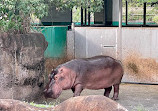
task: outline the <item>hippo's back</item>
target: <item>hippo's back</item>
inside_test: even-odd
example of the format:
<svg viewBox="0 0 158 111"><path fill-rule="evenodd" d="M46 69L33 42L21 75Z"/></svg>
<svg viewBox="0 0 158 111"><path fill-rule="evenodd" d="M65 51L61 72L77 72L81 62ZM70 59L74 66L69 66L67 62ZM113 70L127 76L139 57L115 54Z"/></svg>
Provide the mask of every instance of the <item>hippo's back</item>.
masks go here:
<svg viewBox="0 0 158 111"><path fill-rule="evenodd" d="M62 66L64 66L75 71L76 73L83 72L85 71L83 70L90 70L88 71L92 70L96 70L99 69L97 70L108 68L113 68L119 66L121 66L121 62L111 57L107 56L97 56L89 58L75 59L70 61L66 63L62 64Z"/></svg>
<svg viewBox="0 0 158 111"><path fill-rule="evenodd" d="M111 57L107 56L95 56L95 57L84 59L88 61L86 62L89 62L89 64L91 64L97 66L109 67L113 66L114 63L118 62L118 61Z"/></svg>
<svg viewBox="0 0 158 111"><path fill-rule="evenodd" d="M64 66L76 72L76 79L75 84L79 84L82 83L85 88L92 89L100 89L105 87L109 87L115 84L119 84L121 81L123 74L123 69L120 61L117 60L111 57L107 56L94 56L96 57L81 59L75 59L68 62L64 64Z"/></svg>

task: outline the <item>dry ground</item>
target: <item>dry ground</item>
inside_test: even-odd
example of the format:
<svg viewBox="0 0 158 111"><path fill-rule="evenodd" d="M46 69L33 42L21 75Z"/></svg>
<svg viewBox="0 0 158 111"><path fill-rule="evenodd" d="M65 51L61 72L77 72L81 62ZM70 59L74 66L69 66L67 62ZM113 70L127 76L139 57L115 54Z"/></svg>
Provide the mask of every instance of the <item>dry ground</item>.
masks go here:
<svg viewBox="0 0 158 111"><path fill-rule="evenodd" d="M158 111L158 85L149 85L131 84L124 84L122 83L120 87L120 91L119 100L117 102L124 106L126 108L130 111ZM46 99L41 99L39 100L50 102L61 102L73 96L73 94L71 90L67 90L63 91L59 98L55 100L51 99L45 100ZM102 95L104 91L105 90L83 90L83 93L82 91L81 96L90 95ZM112 96L113 91L112 89L111 96Z"/></svg>

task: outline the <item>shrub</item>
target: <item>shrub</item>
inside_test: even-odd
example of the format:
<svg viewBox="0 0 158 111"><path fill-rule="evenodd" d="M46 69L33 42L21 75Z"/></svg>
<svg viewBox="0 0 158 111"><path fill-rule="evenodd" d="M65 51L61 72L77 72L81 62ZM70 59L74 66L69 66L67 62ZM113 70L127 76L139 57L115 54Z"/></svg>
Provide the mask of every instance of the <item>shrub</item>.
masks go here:
<svg viewBox="0 0 158 111"><path fill-rule="evenodd" d="M46 1L44 0L1 0L0 3L0 31L4 32L15 33L26 33L30 31L30 18L32 14L36 16L38 17L36 18L41 18L45 15L47 15L48 9L48 4L44 2Z"/></svg>

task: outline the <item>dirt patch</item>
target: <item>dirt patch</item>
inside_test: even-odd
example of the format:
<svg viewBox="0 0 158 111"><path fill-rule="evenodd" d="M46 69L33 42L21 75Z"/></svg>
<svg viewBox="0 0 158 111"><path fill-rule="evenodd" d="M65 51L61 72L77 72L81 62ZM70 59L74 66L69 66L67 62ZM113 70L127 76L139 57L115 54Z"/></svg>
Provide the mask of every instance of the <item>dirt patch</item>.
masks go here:
<svg viewBox="0 0 158 111"><path fill-rule="evenodd" d="M125 72L129 73L130 74L138 77L142 79L142 78L146 79L145 78L149 79L148 78L152 79L150 78L154 79L154 76L155 78L158 74L158 61L157 63L156 59L150 58L145 58L139 54L138 53L134 53L126 57L123 61L124 66L125 68Z"/></svg>

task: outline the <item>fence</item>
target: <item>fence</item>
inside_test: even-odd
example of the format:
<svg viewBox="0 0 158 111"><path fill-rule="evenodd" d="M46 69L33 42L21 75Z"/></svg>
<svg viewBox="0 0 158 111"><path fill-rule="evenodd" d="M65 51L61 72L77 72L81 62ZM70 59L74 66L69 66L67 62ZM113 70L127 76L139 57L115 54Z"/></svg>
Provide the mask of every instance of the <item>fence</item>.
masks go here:
<svg viewBox="0 0 158 111"><path fill-rule="evenodd" d="M135 0L122 0L123 16L123 26L158 26L158 2L147 2ZM104 9L100 12L89 13L85 9L79 8L78 9L74 8L72 12L73 20L73 22L77 25L85 26L101 24L101 26L118 26L118 8L119 2L115 0L109 0L110 2L106 2L102 5L104 5ZM108 0L104 0L104 1L108 1ZM108 22L108 24L105 23ZM115 23L116 21L116 25Z"/></svg>
<svg viewBox="0 0 158 111"><path fill-rule="evenodd" d="M123 0L123 22L127 23L124 25L139 25L137 26L141 25L148 26L146 25L153 26L158 25L158 3L156 2L139 2L135 0Z"/></svg>

